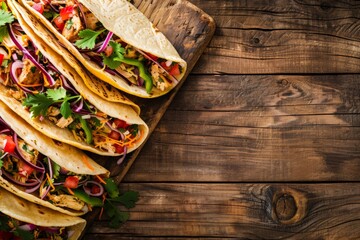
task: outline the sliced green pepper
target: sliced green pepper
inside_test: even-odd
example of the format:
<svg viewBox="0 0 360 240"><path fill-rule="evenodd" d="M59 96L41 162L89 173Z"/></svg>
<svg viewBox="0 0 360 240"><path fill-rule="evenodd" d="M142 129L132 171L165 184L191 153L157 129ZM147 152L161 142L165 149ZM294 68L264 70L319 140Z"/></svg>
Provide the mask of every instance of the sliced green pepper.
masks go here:
<svg viewBox="0 0 360 240"><path fill-rule="evenodd" d="M150 75L145 68L142 62L138 60L134 59L126 58L121 58L117 57L119 58L114 58L115 61L119 61L124 63L138 67L140 77L144 79L145 83L145 86L147 93L150 93L152 89L153 85L152 80Z"/></svg>
<svg viewBox="0 0 360 240"><path fill-rule="evenodd" d="M80 115L79 119L81 126L82 129L84 130L86 138L86 142L89 144L91 144L93 140L92 137L92 132L87 123Z"/></svg>
<svg viewBox="0 0 360 240"><path fill-rule="evenodd" d="M103 206L103 203L101 199L95 197L91 197L83 191L78 189L74 189L73 191L75 196L79 198L81 200L94 207L99 207Z"/></svg>

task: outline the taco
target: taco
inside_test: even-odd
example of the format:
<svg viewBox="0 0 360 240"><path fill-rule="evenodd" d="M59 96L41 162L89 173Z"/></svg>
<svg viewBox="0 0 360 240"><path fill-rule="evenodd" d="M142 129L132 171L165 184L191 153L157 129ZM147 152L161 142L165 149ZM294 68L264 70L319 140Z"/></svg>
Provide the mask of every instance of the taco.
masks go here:
<svg viewBox="0 0 360 240"><path fill-rule="evenodd" d="M186 71L187 65L167 38L134 6L127 0L65 0L61 1L49 0L44 1L34 0L20 0L27 10L48 28L59 42L73 54L89 71L102 80L121 90L133 95L145 98L151 98L161 96L173 89L184 76ZM32 27L36 28L33 21L28 21ZM43 37L48 40L49 36ZM66 56L65 60L70 61ZM26 11L21 12L26 15Z"/></svg>
<svg viewBox="0 0 360 240"><path fill-rule="evenodd" d="M18 197L2 188L0 188L0 239L6 240L7 239L47 239L70 240L78 240L87 223L84 219L77 217L66 215L27 201Z"/></svg>
<svg viewBox="0 0 360 240"><path fill-rule="evenodd" d="M71 146L53 140L29 126L24 120L20 118L4 104L0 100L0 164L1 168L0 181L0 186L17 195L27 200L66 214L77 216L82 215L89 211L93 207L102 206L102 196L104 192L104 187L109 179L109 171L99 165L81 151Z"/></svg>
<svg viewBox="0 0 360 240"><path fill-rule="evenodd" d="M11 13L1 10L2 16L8 16L9 20L7 24L9 36L5 36L0 44L0 55L3 59L0 68L0 99L36 129L42 132L51 138L97 154L109 156L123 156L139 147L148 134L148 127L132 108L128 105L106 101L88 89L75 70L50 48L30 29L19 15L12 2L7 1L18 21L11 19Z"/></svg>

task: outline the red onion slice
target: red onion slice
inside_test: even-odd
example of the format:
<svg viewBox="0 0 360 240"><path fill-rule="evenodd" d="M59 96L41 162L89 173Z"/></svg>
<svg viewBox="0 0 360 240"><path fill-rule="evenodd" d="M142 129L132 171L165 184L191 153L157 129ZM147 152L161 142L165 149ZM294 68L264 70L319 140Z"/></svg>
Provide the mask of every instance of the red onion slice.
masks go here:
<svg viewBox="0 0 360 240"><path fill-rule="evenodd" d="M12 28L10 24L9 26L9 34L11 39L14 43L29 59L46 77L48 80L50 86L51 86L55 85L55 81L51 76L44 68L41 64L37 62L34 58L28 51L28 50L21 45L16 38Z"/></svg>
<svg viewBox="0 0 360 240"><path fill-rule="evenodd" d="M11 175L6 171L2 171L2 175L8 180L11 182L12 182L20 186L27 187L32 187L36 186L39 182L37 180L33 179L30 182L26 183L21 182L14 179L12 175Z"/></svg>
<svg viewBox="0 0 360 240"><path fill-rule="evenodd" d="M104 192L104 187L99 183L95 181L87 181L83 186L84 191L90 196L98 197L101 196ZM91 188L86 185L91 184L98 186L100 188L100 192L98 193L91 193Z"/></svg>
<svg viewBox="0 0 360 240"><path fill-rule="evenodd" d="M24 224L20 226L17 227L20 229L26 231L32 231L36 229L36 225L32 224Z"/></svg>
<svg viewBox="0 0 360 240"><path fill-rule="evenodd" d="M121 158L117 160L117 165L120 165L124 160L127 154L127 148L125 145L123 154Z"/></svg>
<svg viewBox="0 0 360 240"><path fill-rule="evenodd" d="M26 160L25 156L22 153L22 152L19 147L18 138L16 133L14 133L13 136L16 147L17 152L19 155L19 156L23 162L28 165L40 172L45 172L45 170L44 166L40 167Z"/></svg>
<svg viewBox="0 0 360 240"><path fill-rule="evenodd" d="M108 120L106 123L106 124L110 129L120 134L122 140L126 139L125 138L124 134L122 132L115 128L114 129Z"/></svg>
<svg viewBox="0 0 360 240"><path fill-rule="evenodd" d="M109 31L106 37L106 38L101 46L97 51L97 53L100 53L104 51L108 45L110 40L111 40L112 36L113 36L113 32Z"/></svg>

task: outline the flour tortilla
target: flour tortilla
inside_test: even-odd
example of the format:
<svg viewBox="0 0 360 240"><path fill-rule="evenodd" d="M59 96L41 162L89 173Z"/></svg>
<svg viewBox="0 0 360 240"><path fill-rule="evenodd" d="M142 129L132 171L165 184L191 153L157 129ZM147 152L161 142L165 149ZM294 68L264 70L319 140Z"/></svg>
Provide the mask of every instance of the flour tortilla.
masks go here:
<svg viewBox="0 0 360 240"><path fill-rule="evenodd" d="M9 6L18 20L23 29L45 57L56 66L59 71L71 82L78 92L98 109L109 116L115 118L120 119L130 124L137 124L139 127L140 137L133 145L127 149L128 153L133 151L141 145L145 140L149 132L148 127L143 120L139 117L137 113L131 106L119 103L111 102L107 101L88 89L77 72L43 41L32 30L21 17L19 13L14 6L20 6L16 2L8 1ZM74 136L72 132L68 129L58 127L53 123L46 119L42 121L38 119L33 119L28 111L23 107L21 103L11 96L7 95L7 88L0 84L0 100L2 101L36 129L51 138L76 147L85 150L101 155L108 156L119 156L123 154L113 153L103 150L98 149L90 145L83 141L78 141Z"/></svg>
<svg viewBox="0 0 360 240"><path fill-rule="evenodd" d="M33 38L37 35L40 40L44 42L51 48L56 50L57 54L56 61L59 62L64 62L64 58L67 63L63 63L69 68L75 69L77 73L85 84L84 91L92 91L100 97L106 100L111 102L120 103L131 106L139 116L140 112L140 107L136 104L130 100L122 93L120 91L109 84L99 79L84 69L81 65L76 58L75 58L54 39L49 31L45 28L30 14L26 14L27 12L25 8L20 5L15 1L8 0L8 3L13 13L21 24L23 28L26 27L30 33L29 34Z"/></svg>
<svg viewBox="0 0 360 240"><path fill-rule="evenodd" d="M0 187L0 212L10 217L18 220L24 222L32 224L43 227L66 227L68 231L73 231L73 233L69 240L77 240L80 236L86 225L86 221L82 218L66 215L33 203L18 197L12 193Z"/></svg>
<svg viewBox="0 0 360 240"><path fill-rule="evenodd" d="M80 175L103 175L107 177L109 176L110 172L98 164L78 149L68 145L56 142L42 133L37 131L21 118L13 111L2 102L0 100L0 116L12 129L16 134L32 147L48 157L62 167L70 171ZM32 202L72 216L79 216L85 214L87 211L81 211L69 210L55 206L49 202L43 200L31 194L26 193L12 184L1 176L0 177L0 186L15 194L20 197ZM86 161L82 160L85 156Z"/></svg>
<svg viewBox="0 0 360 240"><path fill-rule="evenodd" d="M158 29L154 28L149 19L127 0L78 0L95 15L105 28L112 32L122 40L138 49L164 59L179 63L183 70L182 74L176 79L179 81L173 81L171 86L165 91L161 91L154 87L150 94L142 87L131 85L120 77L112 75L106 72L96 64L84 58L78 50L60 33L52 25L47 19L28 4L26 0L19 0L27 9L34 16L40 21L54 34L56 39L64 45L90 72L102 80L119 89L128 93L139 97L148 98L158 97L165 94L175 87L184 76L188 64L181 58L174 47L170 42ZM38 35L50 42L53 36L48 34L43 29ZM33 28L42 27L32 20L28 24ZM63 57L68 62L72 61L69 57ZM27 11L22 10L22 14L28 15ZM58 48L54 49L59 53L62 51ZM76 68L78 72L81 69Z"/></svg>

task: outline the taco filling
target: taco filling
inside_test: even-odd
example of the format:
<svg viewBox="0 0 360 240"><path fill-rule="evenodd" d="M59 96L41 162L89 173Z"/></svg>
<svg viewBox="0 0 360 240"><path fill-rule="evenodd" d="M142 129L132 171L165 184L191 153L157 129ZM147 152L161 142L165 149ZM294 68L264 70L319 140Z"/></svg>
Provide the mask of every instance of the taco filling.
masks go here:
<svg viewBox="0 0 360 240"><path fill-rule="evenodd" d="M37 118L41 121L48 120L59 128L70 130L77 141L86 143L91 146L102 151L126 155L127 149L132 147L141 137L141 132L137 124L130 124L120 119L110 117L93 106L90 102L83 98L66 77L39 51L34 43L24 32L16 21L8 25L9 36L3 38L0 44L0 84L6 86L7 91L7 95L11 96L21 103L29 112L33 118ZM2 10L2 14L7 13Z"/></svg>
<svg viewBox="0 0 360 240"><path fill-rule="evenodd" d="M54 205L65 209L86 212L93 207L103 206L103 202L107 193L111 193L117 189L112 180L104 176L94 175L83 175L72 172L62 167L48 157L43 155L24 141L0 118L0 163L1 169L0 176L12 183L19 189L27 193L35 196ZM86 158L78 160L86 162ZM88 168L93 168L90 164Z"/></svg>
<svg viewBox="0 0 360 240"><path fill-rule="evenodd" d="M30 240L45 239L60 240L64 240L68 239L73 235L73 231L69 230L65 227L47 227L39 226L21 221L6 215L0 211L0 239L13 239Z"/></svg>
<svg viewBox="0 0 360 240"><path fill-rule="evenodd" d="M27 2L30 6L41 14L51 22L55 29L65 37L68 41L74 45L84 58L96 64L110 74L118 76L129 84L141 87L145 89L149 94L154 86L161 91L168 91L173 85L179 81L185 70L180 63L175 62L158 57L140 50L128 44L105 28L97 18L85 6L74 0L49 0L43 1L36 0Z"/></svg>

